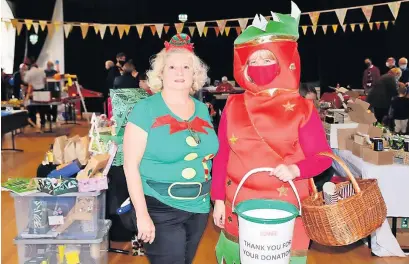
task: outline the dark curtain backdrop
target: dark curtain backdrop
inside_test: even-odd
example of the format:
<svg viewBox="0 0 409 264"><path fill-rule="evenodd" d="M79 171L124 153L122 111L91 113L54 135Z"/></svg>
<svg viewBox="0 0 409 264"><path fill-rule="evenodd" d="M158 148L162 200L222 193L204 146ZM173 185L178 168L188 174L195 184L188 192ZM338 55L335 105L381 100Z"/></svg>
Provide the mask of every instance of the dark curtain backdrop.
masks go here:
<svg viewBox="0 0 409 264"><path fill-rule="evenodd" d="M375 27L371 32L367 23L362 31L356 26L355 32L348 26L345 34L340 26L335 34L330 26L325 36L320 26L315 36L310 27L305 37L300 30L299 48L302 62L302 82L310 82L319 81L324 92L328 86L334 86L338 83L344 86L360 89L365 57L371 57L382 73L386 71L385 64L387 57L409 57L409 25L409 3L402 3L400 12L395 25L390 24L387 31L382 23L380 30ZM80 21L85 22L114 23L177 22L177 15L184 12L188 13L190 21L196 21L225 18L249 17L260 11L267 16L270 10L289 14L290 1L278 1L273 4L267 2L252 6L243 6L233 9L233 2L213 5L209 2L202 4L180 1L176 2L136 1L122 0L112 1L104 0L94 1L64 0L64 18L66 22ZM163 48L163 43L176 33L174 27L169 30L168 34L163 33L161 39L152 35L149 27L145 27L142 40L139 37L135 27L131 28L129 35L124 34L123 38L119 39L118 30L112 37L108 27L103 41L90 26L86 39L82 39L80 27L74 27L65 43L65 64L66 73L77 74L82 85L86 88L99 91L104 84L106 74L103 63L107 60L115 60L116 53L125 52L128 58L133 59L139 72L143 72L149 69L149 58ZM197 31L192 39L195 45L196 52L210 67L209 76L213 79L220 79L225 75L232 79L233 40L238 36L233 28L229 36L216 37L213 29L209 28L207 37L198 37ZM17 6L16 17L22 18L47 19L51 18L55 0L42 0L42 8L38 8L32 1L15 1ZM385 2L376 0L342 1L321 1L310 3L310 1L297 1L301 11L320 10ZM21 36L16 37L16 46L15 69L23 60L26 34L23 29ZM394 20L388 6L374 8L372 21ZM358 23L367 21L361 11L357 9L348 11L345 23ZM37 57L47 33L42 32L39 41L35 46L29 44L28 55ZM338 20L334 12L321 15L319 24L337 24ZM310 23L308 17L302 16L301 24ZM231 26L238 26L232 22ZM186 27L184 32L189 33Z"/></svg>

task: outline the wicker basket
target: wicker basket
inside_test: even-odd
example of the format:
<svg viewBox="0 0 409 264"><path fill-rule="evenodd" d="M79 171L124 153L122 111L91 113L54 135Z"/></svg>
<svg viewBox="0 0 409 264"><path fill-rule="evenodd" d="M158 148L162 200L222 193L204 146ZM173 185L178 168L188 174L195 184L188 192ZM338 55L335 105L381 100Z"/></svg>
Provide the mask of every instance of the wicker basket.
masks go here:
<svg viewBox="0 0 409 264"><path fill-rule="evenodd" d="M323 245L332 246L342 246L351 244L369 235L382 225L386 217L387 211L385 203L377 183L377 179L356 180L344 162L338 157L330 153L320 153L319 155L331 157L334 161L338 162L345 171L351 182L355 191L355 195L340 201L335 204L329 205L324 204L322 192L318 193L312 177L309 181L312 187L313 194L302 202L302 217L308 237L312 240ZM349 184L349 182L337 183L337 188Z"/></svg>

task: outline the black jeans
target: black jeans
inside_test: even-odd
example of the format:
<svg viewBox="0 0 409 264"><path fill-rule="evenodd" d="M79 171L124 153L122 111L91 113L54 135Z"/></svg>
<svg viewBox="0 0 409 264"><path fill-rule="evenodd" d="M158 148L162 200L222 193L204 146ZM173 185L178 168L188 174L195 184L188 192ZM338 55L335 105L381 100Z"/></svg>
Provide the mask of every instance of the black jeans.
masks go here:
<svg viewBox="0 0 409 264"><path fill-rule="evenodd" d="M166 205L154 198L149 196L145 196L146 201L149 214L155 226L155 241L151 244L144 244L145 252L151 264L192 264L199 243L206 227L208 219L208 213L203 214L186 212ZM136 213L132 212L134 219ZM136 225L136 218L134 222Z"/></svg>

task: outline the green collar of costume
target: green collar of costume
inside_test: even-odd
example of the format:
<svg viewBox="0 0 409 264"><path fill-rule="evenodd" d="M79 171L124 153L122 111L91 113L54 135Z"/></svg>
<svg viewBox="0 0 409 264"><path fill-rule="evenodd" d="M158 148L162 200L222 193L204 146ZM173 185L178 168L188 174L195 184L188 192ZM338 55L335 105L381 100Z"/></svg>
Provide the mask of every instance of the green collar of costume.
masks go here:
<svg viewBox="0 0 409 264"><path fill-rule="evenodd" d="M260 16L256 15L254 19L252 24L244 30L240 36L235 40L234 44L237 45L249 42L258 38L266 36L273 36L287 38L291 38L295 40L299 38L298 28L299 24L299 20L301 12L296 4L292 2L292 14L283 14L275 13L271 12L272 15L270 21L267 21L261 14Z"/></svg>

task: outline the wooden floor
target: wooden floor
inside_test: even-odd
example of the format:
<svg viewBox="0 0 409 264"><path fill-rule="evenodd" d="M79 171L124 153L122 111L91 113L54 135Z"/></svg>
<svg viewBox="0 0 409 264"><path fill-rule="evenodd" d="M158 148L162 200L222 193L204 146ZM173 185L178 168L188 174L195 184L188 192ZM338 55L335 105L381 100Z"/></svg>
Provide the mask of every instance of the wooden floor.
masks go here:
<svg viewBox="0 0 409 264"><path fill-rule="evenodd" d="M1 182L13 177L31 177L35 175L37 168L44 156L45 152L53 141L53 137L17 137L17 148L25 149L23 153L13 152L2 152L1 169ZM372 257L369 250L365 245L360 244L356 244L348 247L336 248L331 248L314 245L308 255L308 264L398 264L409 263L409 258L404 259L400 258L384 258ZM17 264L17 249L13 243L13 239L16 235L15 216L13 201L7 192L2 192L1 197L1 263L8 264ZM218 237L218 233L210 221L199 247L194 264L206 264L216 263L214 251L215 246ZM145 257L138 257L126 256L121 254L109 253L109 263L115 264L124 263L142 264L149 263ZM80 125L72 128L71 135L86 135L88 131L88 127L84 122ZM10 135L6 135L2 143L4 148L11 147L10 143ZM112 243L112 247L123 248L129 248L130 243Z"/></svg>

